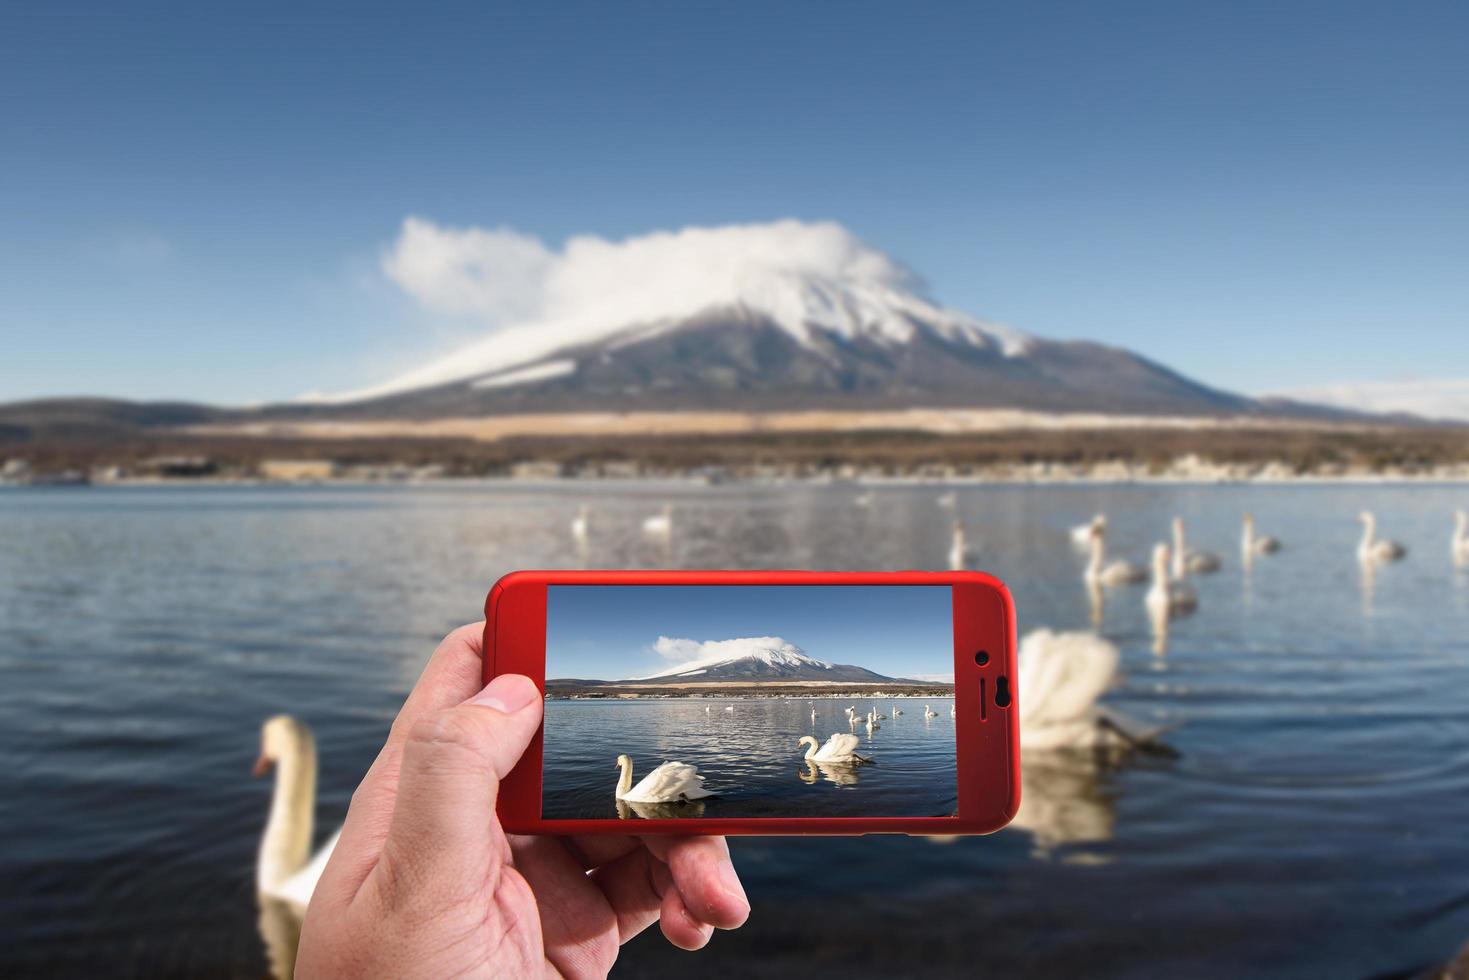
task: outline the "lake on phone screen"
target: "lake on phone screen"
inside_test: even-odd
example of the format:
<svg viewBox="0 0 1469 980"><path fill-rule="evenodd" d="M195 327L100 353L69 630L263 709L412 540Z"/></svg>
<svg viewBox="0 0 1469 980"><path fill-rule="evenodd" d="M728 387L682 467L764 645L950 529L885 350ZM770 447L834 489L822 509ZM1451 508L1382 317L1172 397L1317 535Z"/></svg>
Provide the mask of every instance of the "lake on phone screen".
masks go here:
<svg viewBox="0 0 1469 980"><path fill-rule="evenodd" d="M629 944L615 970L619 976L922 976L1351 977L1411 975L1449 958L1469 939L1469 581L1449 563L1451 511L1469 505L1466 486L1199 486L959 487L954 512L940 505L941 486L878 487L866 508L852 486L703 486L568 482L383 487L26 489L0 493L0 976L261 976L269 969L252 872L271 784L249 778L263 718L287 711L314 727L321 755L317 838L337 827L399 704L442 634L479 616L487 587L507 570L538 567L907 569L944 567L954 513L967 524L978 567L1004 577L1016 597L1021 628L1087 629L1092 613L1067 528L1105 510L1111 554L1141 561L1176 513L1188 519L1191 544L1221 553L1223 571L1197 580L1199 613L1174 623L1165 654L1154 653L1139 587L1109 593L1100 631L1121 649L1122 675L1105 703L1167 733L1176 756L1026 755L1021 819L984 839L737 839L731 845L754 908L749 924L695 955L671 950L654 928ZM740 702L722 719L680 702L630 705L555 703L604 759L583 787L592 805L611 808L616 753L634 753L640 778L659 751L612 743L599 716L615 711L648 711L681 743L716 751L723 730L781 727L755 777L845 807L881 786L925 813L953 799L947 702L926 726L917 701L873 736L874 765L855 786L803 779L791 736L805 703ZM1362 508L1376 510L1383 533L1409 546L1408 559L1364 580L1354 554ZM1286 548L1243 572L1237 544L1245 510ZM640 521L672 502L674 533L666 544L643 539ZM574 549L567 525L581 503L593 505L587 553ZM744 774L708 768L708 780L738 794ZM887 774L884 751L909 760Z"/></svg>

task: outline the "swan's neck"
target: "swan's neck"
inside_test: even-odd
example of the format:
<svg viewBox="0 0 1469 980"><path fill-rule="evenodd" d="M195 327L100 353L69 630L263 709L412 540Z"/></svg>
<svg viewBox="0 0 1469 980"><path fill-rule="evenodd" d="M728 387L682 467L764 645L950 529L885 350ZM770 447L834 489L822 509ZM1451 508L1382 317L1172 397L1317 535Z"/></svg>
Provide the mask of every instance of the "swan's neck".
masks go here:
<svg viewBox="0 0 1469 980"><path fill-rule="evenodd" d="M1243 526L1243 543L1246 550L1252 549L1255 539L1255 527L1253 518L1248 516L1244 519Z"/></svg>
<svg viewBox="0 0 1469 980"><path fill-rule="evenodd" d="M1172 561L1173 577L1182 578L1185 572L1185 534L1182 521L1175 521L1173 525L1173 544Z"/></svg>
<svg viewBox="0 0 1469 980"><path fill-rule="evenodd" d="M616 796L619 798L623 797L632 787L632 781L633 767L630 759L624 759L619 763L621 771L616 790Z"/></svg>
<svg viewBox="0 0 1469 980"><path fill-rule="evenodd" d="M1375 518L1370 514L1364 517L1363 522L1364 526L1360 546L1363 550L1370 549L1375 540Z"/></svg>
<svg viewBox="0 0 1469 980"><path fill-rule="evenodd" d="M273 891L307 864L313 835L317 774L317 761L314 740L308 734L292 744L289 751L276 761L276 774L270 812L260 846L257 862L257 886L260 891Z"/></svg>
<svg viewBox="0 0 1469 980"><path fill-rule="evenodd" d="M1153 578L1155 586L1161 590L1168 577L1168 555L1166 551L1159 551L1155 553L1153 560Z"/></svg>
<svg viewBox="0 0 1469 980"><path fill-rule="evenodd" d="M1091 537L1090 554L1088 569L1089 575L1093 577L1099 574L1104 562L1104 543L1101 535L1094 532Z"/></svg>
<svg viewBox="0 0 1469 980"><path fill-rule="evenodd" d="M1461 511L1456 513L1455 518L1455 529L1454 540L1456 544L1462 547L1469 547L1469 515Z"/></svg>

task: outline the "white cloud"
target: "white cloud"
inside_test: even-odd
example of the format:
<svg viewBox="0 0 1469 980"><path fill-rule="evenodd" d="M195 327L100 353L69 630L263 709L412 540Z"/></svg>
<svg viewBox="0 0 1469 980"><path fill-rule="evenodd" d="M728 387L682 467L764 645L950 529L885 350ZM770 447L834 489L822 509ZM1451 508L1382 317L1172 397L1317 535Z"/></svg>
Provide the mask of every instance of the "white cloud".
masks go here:
<svg viewBox="0 0 1469 980"><path fill-rule="evenodd" d="M1431 419L1469 421L1469 378L1456 379L1416 380L1377 382L1344 383L1280 393L1282 397L1347 409L1372 412L1407 412Z"/></svg>
<svg viewBox="0 0 1469 980"><path fill-rule="evenodd" d="M803 650L780 637L747 637L722 640L698 641L687 638L673 638L660 635L651 649L663 658L678 663L715 662L728 659L774 653L792 656L804 656Z"/></svg>

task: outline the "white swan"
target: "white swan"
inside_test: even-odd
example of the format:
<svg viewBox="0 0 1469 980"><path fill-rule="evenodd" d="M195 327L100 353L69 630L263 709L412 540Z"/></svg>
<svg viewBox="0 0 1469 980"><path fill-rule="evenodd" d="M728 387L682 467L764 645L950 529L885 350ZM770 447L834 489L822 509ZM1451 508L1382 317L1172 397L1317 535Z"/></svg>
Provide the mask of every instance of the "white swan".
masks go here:
<svg viewBox="0 0 1469 980"><path fill-rule="evenodd" d="M1262 536L1256 534L1255 520L1251 513L1245 513L1243 520L1243 526L1241 542L1242 555L1248 559L1260 555L1271 555L1281 550L1281 542L1276 538L1268 535Z"/></svg>
<svg viewBox="0 0 1469 980"><path fill-rule="evenodd" d="M733 705L727 705L724 710L727 712L733 713L735 709Z"/></svg>
<svg viewBox="0 0 1469 980"><path fill-rule="evenodd" d="M1160 543L1154 547L1152 565L1152 583L1145 597L1145 606L1155 617L1183 615L1193 612L1198 606L1197 595L1187 581L1169 576L1169 547Z"/></svg>
<svg viewBox="0 0 1469 980"><path fill-rule="evenodd" d="M950 711L950 715L951 719L957 718L956 709L956 703L951 703Z"/></svg>
<svg viewBox="0 0 1469 980"><path fill-rule="evenodd" d="M868 508L872 505L874 498L873 491L867 490L859 494L853 501L854 505L859 508Z"/></svg>
<svg viewBox="0 0 1469 980"><path fill-rule="evenodd" d="M588 541L590 507L582 503L577 514L570 523L570 529L573 539L579 544L584 544Z"/></svg>
<svg viewBox="0 0 1469 980"><path fill-rule="evenodd" d="M1455 510L1455 529L1451 545L1454 562L1457 567L1464 567L1469 566L1469 513L1462 509Z"/></svg>
<svg viewBox="0 0 1469 980"><path fill-rule="evenodd" d="M1120 656L1116 646L1094 633L1058 633L1042 628L1023 637L1018 653L1017 700L1019 707L1020 743L1023 751L1132 746L1154 742L1157 734L1097 703L1116 679Z"/></svg>
<svg viewBox="0 0 1469 980"><path fill-rule="evenodd" d="M1082 550L1087 549L1090 545L1092 534L1099 529L1104 529L1106 525L1106 518L1104 514L1098 512L1089 522L1070 528L1070 535L1073 545Z"/></svg>
<svg viewBox="0 0 1469 980"><path fill-rule="evenodd" d="M930 718L937 717L938 713L932 710L929 704L925 703L924 709L924 714L925 718Z"/></svg>
<svg viewBox="0 0 1469 980"><path fill-rule="evenodd" d="M645 517L642 523L642 530L645 535L660 537L670 537L672 532L672 505L665 503L660 513Z"/></svg>
<svg viewBox="0 0 1469 980"><path fill-rule="evenodd" d="M255 776L263 776L274 767L276 774L269 815L258 851L256 877L258 893L287 903L297 909L304 911L340 835L339 829L314 856L310 857L316 800L317 756L314 738L308 726L287 714L269 718L262 726L260 754L254 766Z"/></svg>
<svg viewBox="0 0 1469 980"><path fill-rule="evenodd" d="M1407 549L1396 541L1376 538L1376 518L1372 512L1364 510L1359 515L1359 520L1364 527L1357 551L1359 562L1371 563L1395 562L1406 556Z"/></svg>
<svg viewBox="0 0 1469 980"><path fill-rule="evenodd" d="M813 705L810 713L813 724L817 719L817 708Z"/></svg>
<svg viewBox="0 0 1469 980"><path fill-rule="evenodd" d="M1174 517L1172 524L1173 544L1172 559L1173 577L1180 580L1188 573L1208 574L1220 571L1221 563L1219 556L1209 552L1186 547L1184 522L1181 517Z"/></svg>
<svg viewBox="0 0 1469 980"><path fill-rule="evenodd" d="M872 715L877 721L887 720L887 716L880 713L875 704L872 706Z"/></svg>
<svg viewBox="0 0 1469 980"><path fill-rule="evenodd" d="M894 703L891 709L893 718L895 718L903 714L903 711Z"/></svg>
<svg viewBox="0 0 1469 980"><path fill-rule="evenodd" d="M798 747L809 744L803 758L808 761L823 763L856 764L870 762L870 759L857 754L856 750L861 742L855 734L832 733L825 745L818 747L818 740L812 736L802 736L798 741Z"/></svg>
<svg viewBox="0 0 1469 980"><path fill-rule="evenodd" d="M1089 562L1084 573L1084 581L1088 584L1112 587L1127 584L1137 584L1148 580L1148 571L1144 566L1120 560L1105 565L1105 526L1099 526L1091 533L1090 544L1091 552Z"/></svg>
<svg viewBox="0 0 1469 980"><path fill-rule="evenodd" d="M635 787L632 783L633 765L629 755L623 754L618 756L616 765L621 771L615 794L616 799L634 803L667 803L701 799L716 795L702 787L704 777L699 775L695 766L679 762L665 762L648 773Z"/></svg>
<svg viewBox="0 0 1469 980"><path fill-rule="evenodd" d="M939 506L945 509L953 509L956 505L957 499L955 491L949 491L939 496L936 501Z"/></svg>
<svg viewBox="0 0 1469 980"><path fill-rule="evenodd" d="M956 520L952 525L950 549L948 555L949 570L964 570L973 556L973 552L966 544L965 531L963 523Z"/></svg>

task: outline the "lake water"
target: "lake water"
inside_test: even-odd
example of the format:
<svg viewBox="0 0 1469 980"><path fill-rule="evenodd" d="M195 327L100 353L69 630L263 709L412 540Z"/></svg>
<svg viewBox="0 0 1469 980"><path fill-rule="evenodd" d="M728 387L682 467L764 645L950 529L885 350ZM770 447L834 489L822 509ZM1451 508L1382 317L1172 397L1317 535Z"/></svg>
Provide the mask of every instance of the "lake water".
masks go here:
<svg viewBox="0 0 1469 980"><path fill-rule="evenodd" d="M955 730L949 715L952 698L864 700L842 699L699 699L628 701L554 700L547 703L542 814L545 818L614 818L946 816L956 813ZM696 766L705 777L704 788L717 796L694 805L618 806L613 794L618 775L611 762L622 752L645 765L633 773L634 784L660 761L675 760ZM852 765L806 763L798 738L811 735L823 745L833 733L856 734L861 744L857 752L872 764ZM843 711L850 706L888 716L872 727L851 724ZM938 716L925 716L926 702ZM890 717L895 704L902 715Z"/></svg>
<svg viewBox="0 0 1469 980"><path fill-rule="evenodd" d="M750 924L695 957L669 949L654 929L624 950L619 975L828 976L843 973L1040 976L1357 977L1407 974L1453 955L1469 935L1469 583L1448 563L1449 512L1469 503L1469 487L1225 487L960 488L957 505L984 568L1006 578L1017 598L1021 627L1085 628L1092 614L1065 528L1102 509L1110 514L1112 551L1140 560L1175 512L1189 518L1192 541L1224 555L1224 571L1199 581L1201 611L1175 624L1165 656L1153 654L1139 589L1113 594L1101 630L1122 649L1125 676L1107 702L1141 720L1167 726L1178 758L1026 757L1023 818L1001 834L943 844L923 839L739 839L732 846L754 906ZM262 718L287 710L313 725L321 748L320 835L335 827L401 699L441 634L478 616L488 585L513 568L569 566L894 569L942 566L951 518L932 488L878 488L871 508L853 507L853 488L568 484L341 488L137 488L0 491L0 975L262 976L266 968L253 892L253 858L271 786L248 778ZM1354 558L1355 514L1368 504L1411 555L1364 586ZM1237 560L1238 519L1247 508L1287 549L1244 575ZM675 503L676 532L668 548L642 541L637 524L667 499ZM592 548L583 559L572 549L566 525L581 501L594 503Z"/></svg>

